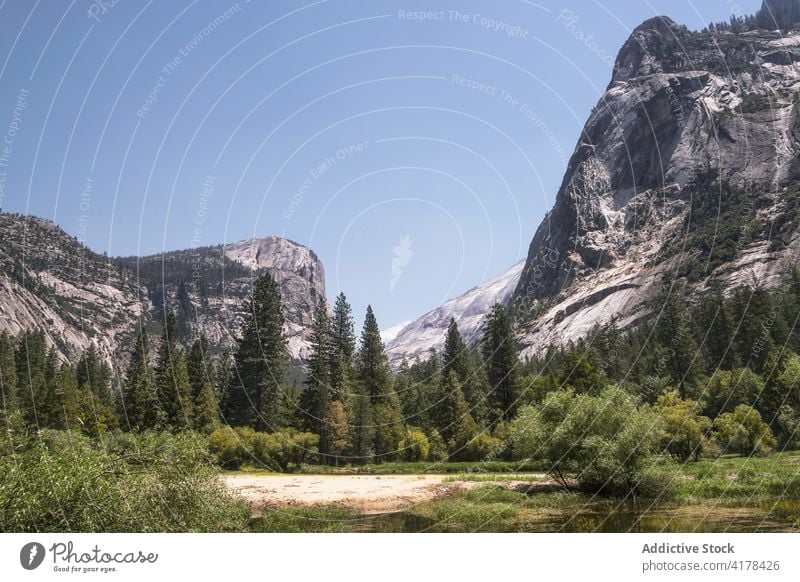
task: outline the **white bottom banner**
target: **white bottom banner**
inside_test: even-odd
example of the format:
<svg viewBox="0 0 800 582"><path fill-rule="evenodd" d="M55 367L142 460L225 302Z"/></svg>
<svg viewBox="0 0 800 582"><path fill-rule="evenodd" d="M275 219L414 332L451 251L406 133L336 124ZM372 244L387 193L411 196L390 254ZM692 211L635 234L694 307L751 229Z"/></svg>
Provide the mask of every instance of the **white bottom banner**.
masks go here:
<svg viewBox="0 0 800 582"><path fill-rule="evenodd" d="M4 534L0 536L0 580L187 580L189 576L202 580L339 580L351 582L393 580L526 580L763 580L800 580L800 534L332 534Z"/></svg>

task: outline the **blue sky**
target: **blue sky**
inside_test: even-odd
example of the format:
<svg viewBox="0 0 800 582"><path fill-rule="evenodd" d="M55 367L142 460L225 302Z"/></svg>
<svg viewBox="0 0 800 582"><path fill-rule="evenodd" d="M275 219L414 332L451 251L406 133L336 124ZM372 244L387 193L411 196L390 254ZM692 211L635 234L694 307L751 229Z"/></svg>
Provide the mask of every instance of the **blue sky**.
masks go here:
<svg viewBox="0 0 800 582"><path fill-rule="evenodd" d="M8 127L0 200L3 210L49 217L97 251L116 255L147 254L277 233L313 248L324 261L330 298L343 289L360 319L370 302L383 328L412 319L510 267L525 256L532 234L551 205L584 121L609 82L614 56L633 28L651 15L665 14L692 28L758 10L761 0L526 1L268 1L5 0L0 6L0 131Z"/></svg>

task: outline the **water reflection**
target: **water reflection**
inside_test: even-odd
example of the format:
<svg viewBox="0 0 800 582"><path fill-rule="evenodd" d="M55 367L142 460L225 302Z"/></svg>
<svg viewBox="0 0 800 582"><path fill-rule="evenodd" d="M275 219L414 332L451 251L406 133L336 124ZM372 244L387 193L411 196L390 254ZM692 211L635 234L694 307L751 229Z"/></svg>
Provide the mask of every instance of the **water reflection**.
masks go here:
<svg viewBox="0 0 800 582"><path fill-rule="evenodd" d="M412 513L402 512L361 517L352 524L352 531L381 533L471 531L482 532L559 532L582 533L596 532L617 533L622 532L655 533L783 532L800 531L800 502L783 500L740 507L699 506L654 508L645 504L598 501L587 504L578 511L544 512L532 517L528 514L523 518L509 522L495 522L467 528L445 522L436 522L429 518Z"/></svg>

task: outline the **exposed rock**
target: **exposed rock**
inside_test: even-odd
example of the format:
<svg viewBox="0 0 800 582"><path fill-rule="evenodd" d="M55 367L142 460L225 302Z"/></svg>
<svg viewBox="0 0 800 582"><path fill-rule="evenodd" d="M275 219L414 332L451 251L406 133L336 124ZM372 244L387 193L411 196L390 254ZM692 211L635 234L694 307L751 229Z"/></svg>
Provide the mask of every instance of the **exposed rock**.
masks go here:
<svg viewBox="0 0 800 582"><path fill-rule="evenodd" d="M173 252L141 258L110 259L94 253L48 220L0 213L0 329L16 334L26 329L41 328L63 359L74 360L93 342L108 361L118 364L126 361L140 319L154 332L158 331L165 304L177 311L184 344L205 333L214 351L233 348L242 321L244 300L249 296L253 279L266 268L280 284L289 355L300 364L308 353L310 328L314 305L325 294L323 266L316 254L297 243L276 237L257 238L223 246Z"/></svg>
<svg viewBox="0 0 800 582"><path fill-rule="evenodd" d="M646 315L648 302L655 295L665 273L683 275L686 261L707 259L692 244L692 233L703 225L689 215L691 208L725 206L733 192L745 192L748 217L754 225L788 221L783 247L773 248L768 227L743 241L734 258L689 278L700 287L709 276L718 276L731 287L755 281L774 286L789 262L798 258L797 221L780 199L798 177L798 107L800 35L783 36L769 31L693 33L662 16L638 26L619 53L611 85L590 116L570 162L554 206L536 231L511 307L519 326L523 355L531 355L551 343L560 344L583 335L594 325L617 317L624 328Z"/></svg>
<svg viewBox="0 0 800 582"><path fill-rule="evenodd" d="M458 297L447 302L440 307L431 311L403 328L393 341L388 343L386 350L393 368L397 368L404 359L409 363L413 363L417 358L426 359L431 349L441 350L451 317L456 319L460 332L467 343L474 343L481 334L485 315L496 302L507 304L518 281L524 262L520 262L500 276L470 290Z"/></svg>

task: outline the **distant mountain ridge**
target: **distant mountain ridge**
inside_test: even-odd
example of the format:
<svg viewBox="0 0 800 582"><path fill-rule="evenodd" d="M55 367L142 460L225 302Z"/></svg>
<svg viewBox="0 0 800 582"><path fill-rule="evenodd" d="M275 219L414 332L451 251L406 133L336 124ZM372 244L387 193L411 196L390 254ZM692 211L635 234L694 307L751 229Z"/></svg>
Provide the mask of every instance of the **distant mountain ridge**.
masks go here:
<svg viewBox="0 0 800 582"><path fill-rule="evenodd" d="M419 358L424 360L431 350L440 350L444 343L445 336L451 317L456 319L460 332L467 343L473 343L478 340L483 328L484 316L495 303L507 304L517 284L524 265L523 260L501 275L482 284L447 302L404 327L394 339L387 344L387 354L393 367L397 368L405 359L410 365Z"/></svg>
<svg viewBox="0 0 800 582"><path fill-rule="evenodd" d="M502 298L514 318L521 356L535 356L551 344L559 345L585 336L594 326L616 320L621 328L630 328L653 314L652 302L666 278L686 282L698 293L714 278L728 290L743 284L778 285L783 274L800 259L800 34L773 30L769 23L800 22L800 0L767 0L757 16L739 20L739 25L692 32L665 16L649 19L634 30L619 52L608 89L595 106L578 140L553 206L535 232L526 261L507 273ZM441 346L448 318L454 317L473 344L483 315L468 298L493 284L489 282L435 310L406 327L387 347L394 366ZM760 29L746 30L748 24L768 23ZM779 19L767 18L768 10Z"/></svg>
<svg viewBox="0 0 800 582"><path fill-rule="evenodd" d="M52 222L34 217L0 213L0 329L15 334L29 328L41 328L63 358L74 360L81 351L93 343L110 362L125 361L140 318L156 334L165 304L176 311L182 339L186 344L201 333L207 334L213 352L233 348L242 318L242 303L249 294L253 278L266 269L275 277L281 289L289 356L300 364L307 354L313 308L325 292L324 267L316 254L302 245L274 236L253 239L224 245L177 251L143 257L108 258L93 252Z"/></svg>

